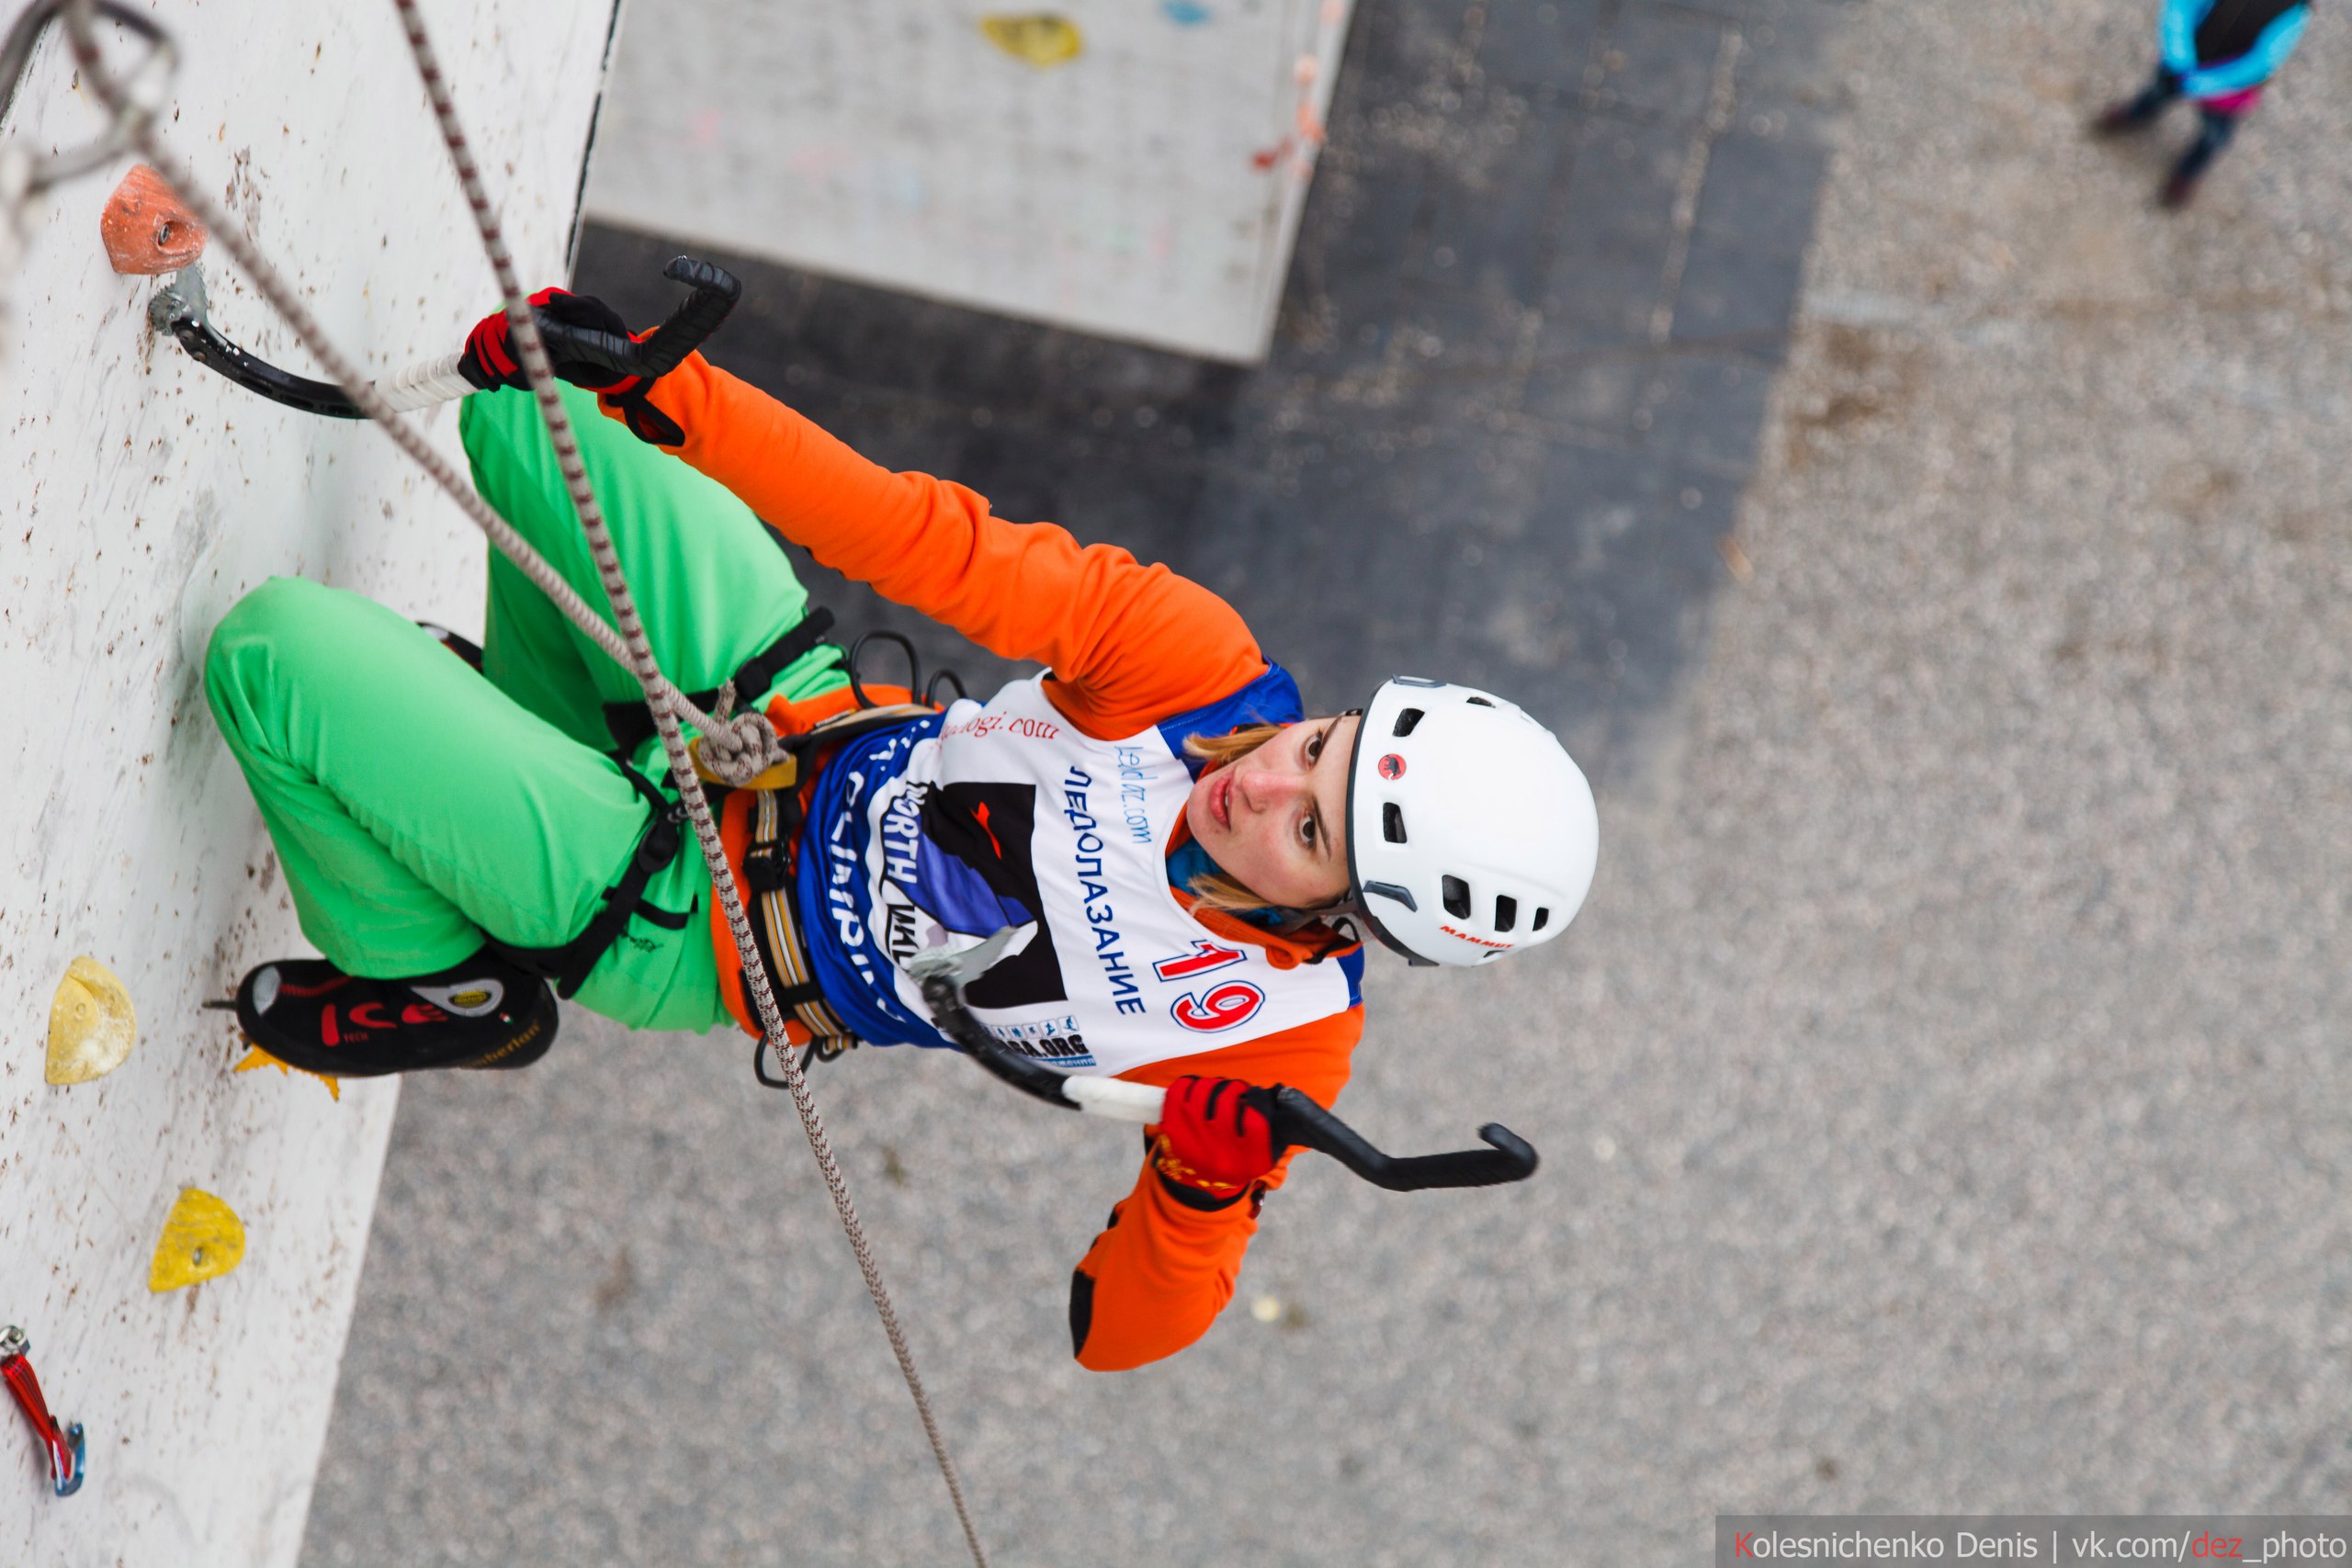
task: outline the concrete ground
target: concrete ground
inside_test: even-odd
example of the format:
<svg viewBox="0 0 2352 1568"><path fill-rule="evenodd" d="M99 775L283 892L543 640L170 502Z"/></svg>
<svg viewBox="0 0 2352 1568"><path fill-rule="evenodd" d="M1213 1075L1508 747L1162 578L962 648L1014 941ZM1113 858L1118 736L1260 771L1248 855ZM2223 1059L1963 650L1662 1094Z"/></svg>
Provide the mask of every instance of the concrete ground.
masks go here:
<svg viewBox="0 0 2352 1568"><path fill-rule="evenodd" d="M2153 210L2165 144L2086 141L2084 115L2145 69L2153 7L2137 2L1365 4L1272 366L1231 373L772 279L729 344L876 456L966 478L1005 507L1147 547L1232 593L1313 693L1424 656L1541 702L1603 780L1603 871L1578 928L1540 957L1468 976L1372 965L1370 1032L1342 1110L1389 1145L1430 1149L1498 1116L1546 1151L1544 1171L1512 1191L1391 1197L1310 1167L1272 1204L1233 1309L1198 1348L1135 1375L1078 1373L1060 1315L1068 1269L1132 1174L1130 1140L1017 1102L944 1054L861 1053L817 1086L999 1562L1693 1562L1718 1510L2325 1510L2352 1487L2345 1099L2352 635L2340 431L2352 406L2350 43L2322 20L2190 214ZM513 1082L425 1077L405 1091L305 1562L950 1562L961 1548L788 1105L751 1083L741 1043L626 1035L575 1015L555 1057ZM652 248L597 236L582 277L618 298Z"/></svg>

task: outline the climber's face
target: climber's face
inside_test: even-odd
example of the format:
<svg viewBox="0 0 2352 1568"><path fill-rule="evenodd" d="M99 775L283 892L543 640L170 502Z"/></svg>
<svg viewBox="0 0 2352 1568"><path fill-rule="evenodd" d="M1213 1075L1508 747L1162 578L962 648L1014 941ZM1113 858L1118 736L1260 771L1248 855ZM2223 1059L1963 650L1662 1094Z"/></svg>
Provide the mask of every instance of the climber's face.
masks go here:
<svg viewBox="0 0 2352 1568"><path fill-rule="evenodd" d="M1193 836L1225 872L1273 906L1301 909L1320 908L1341 897L1348 885L1345 809L1348 763L1359 718L1349 716L1308 719L1288 726L1239 759L1201 774L1188 798L1184 816Z"/></svg>

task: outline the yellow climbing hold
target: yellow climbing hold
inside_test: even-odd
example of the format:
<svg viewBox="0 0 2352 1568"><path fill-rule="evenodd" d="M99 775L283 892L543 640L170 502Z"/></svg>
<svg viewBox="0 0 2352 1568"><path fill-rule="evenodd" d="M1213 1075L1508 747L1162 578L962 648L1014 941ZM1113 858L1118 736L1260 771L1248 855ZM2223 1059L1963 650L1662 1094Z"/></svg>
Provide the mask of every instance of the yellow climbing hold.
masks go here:
<svg viewBox="0 0 2352 1568"><path fill-rule="evenodd" d="M1083 39L1079 28L1065 17L1048 13L1002 14L981 17L980 26L987 38L1004 52L1042 69L1053 67L1073 59L1082 51Z"/></svg>
<svg viewBox="0 0 2352 1568"><path fill-rule="evenodd" d="M132 1001L118 978L103 964L86 956L73 959L52 998L46 1057L46 1081L59 1086L93 1080L120 1066L135 1044L137 1026Z"/></svg>
<svg viewBox="0 0 2352 1568"><path fill-rule="evenodd" d="M339 1102L340 1093L338 1077L311 1073L307 1069L293 1068L288 1064L271 1055L257 1046L250 1047L247 1055L232 1068L232 1073L240 1073L263 1067L276 1067L283 1077L298 1071L313 1077L327 1087L333 1098Z"/></svg>
<svg viewBox="0 0 2352 1568"><path fill-rule="evenodd" d="M150 1291L162 1293L224 1275L239 1266L244 1251L244 1230L236 1213L220 1198L192 1187L184 1189L166 1221L151 1264Z"/></svg>

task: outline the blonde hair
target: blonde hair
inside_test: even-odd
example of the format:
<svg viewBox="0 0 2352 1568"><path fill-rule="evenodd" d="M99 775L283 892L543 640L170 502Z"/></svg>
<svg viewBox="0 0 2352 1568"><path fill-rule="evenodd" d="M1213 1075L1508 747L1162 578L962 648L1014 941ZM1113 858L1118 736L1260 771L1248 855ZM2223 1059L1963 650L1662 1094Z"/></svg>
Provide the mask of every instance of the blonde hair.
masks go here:
<svg viewBox="0 0 2352 1568"><path fill-rule="evenodd" d="M1222 736L1192 736L1183 743L1186 753L1215 767L1230 766L1281 732L1283 725L1259 724L1242 727ZM1222 872L1198 874L1190 879L1188 886L1198 901L1197 907L1237 915L1274 908L1269 901Z"/></svg>

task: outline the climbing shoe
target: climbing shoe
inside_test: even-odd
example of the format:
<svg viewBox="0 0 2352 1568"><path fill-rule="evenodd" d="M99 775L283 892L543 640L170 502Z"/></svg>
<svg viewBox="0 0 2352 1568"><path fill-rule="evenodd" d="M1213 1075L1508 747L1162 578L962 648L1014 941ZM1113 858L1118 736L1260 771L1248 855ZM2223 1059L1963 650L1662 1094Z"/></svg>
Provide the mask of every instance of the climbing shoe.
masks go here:
<svg viewBox="0 0 2352 1568"><path fill-rule="evenodd" d="M371 979L348 975L325 959L284 960L256 967L240 983L233 1004L239 1024L253 1044L280 1063L328 1077L368 1077L434 1068L510 1069L527 1066L543 1056L557 1033L558 1002L545 981L484 950L472 959L433 975L407 979Z"/></svg>

